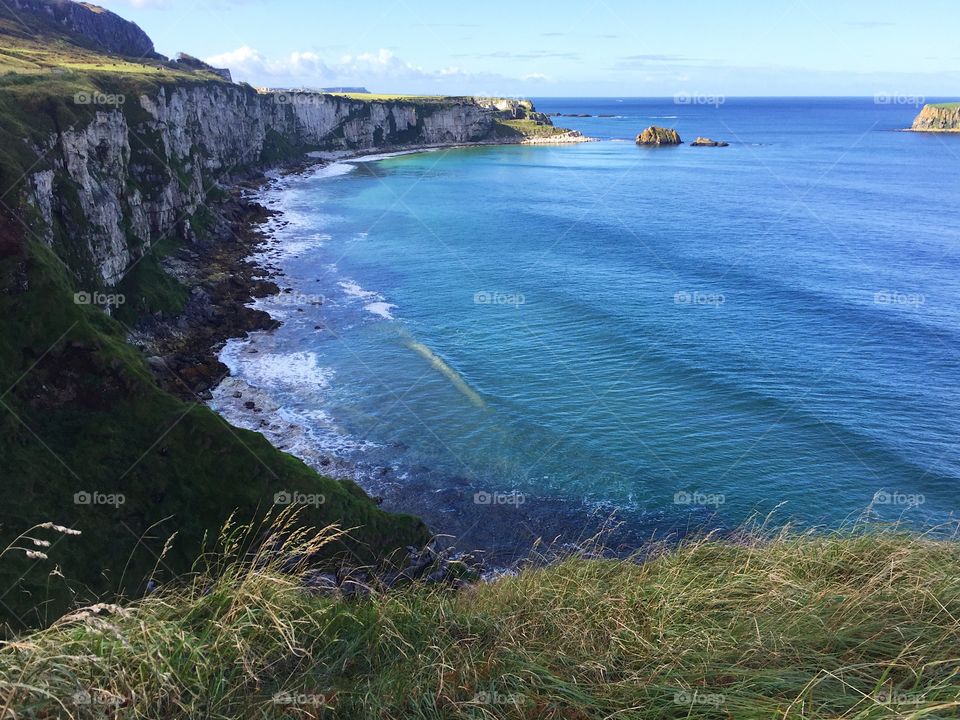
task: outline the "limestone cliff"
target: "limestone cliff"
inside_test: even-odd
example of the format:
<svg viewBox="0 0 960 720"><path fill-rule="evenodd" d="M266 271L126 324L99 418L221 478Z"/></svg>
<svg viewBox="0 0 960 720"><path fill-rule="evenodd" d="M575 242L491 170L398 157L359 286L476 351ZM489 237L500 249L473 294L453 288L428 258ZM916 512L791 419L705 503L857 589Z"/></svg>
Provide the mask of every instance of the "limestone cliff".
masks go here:
<svg viewBox="0 0 960 720"><path fill-rule="evenodd" d="M926 104L915 119L911 128L913 131L930 132L937 132L960 131L960 103L949 103L945 104Z"/></svg>
<svg viewBox="0 0 960 720"><path fill-rule="evenodd" d="M539 119L529 101L471 98L370 100L320 93L258 93L251 88L224 83L168 84L152 94L141 94L115 106L104 106L92 115L94 120L55 131L36 149L38 156L51 159L47 166L29 176L29 199L45 221L47 242L52 245L61 237L68 237L71 247L62 255L76 258L74 270L89 283L112 287L155 240L172 235L190 240L191 220L214 183L225 176L302 155L307 150L353 150L498 141L502 119ZM55 232L69 223L69 232Z"/></svg>

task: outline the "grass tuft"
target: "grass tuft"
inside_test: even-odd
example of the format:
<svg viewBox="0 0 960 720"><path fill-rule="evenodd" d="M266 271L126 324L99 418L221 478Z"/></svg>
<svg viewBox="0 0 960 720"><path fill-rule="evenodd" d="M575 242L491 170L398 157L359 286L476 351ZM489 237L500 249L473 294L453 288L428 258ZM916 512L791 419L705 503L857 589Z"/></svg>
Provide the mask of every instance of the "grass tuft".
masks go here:
<svg viewBox="0 0 960 720"><path fill-rule="evenodd" d="M734 542L707 538L645 552L646 561L590 559L579 555L459 592L420 585L355 601L311 595L302 589L296 573L279 569L337 536L334 526L314 533L292 530L283 517L271 555L248 552L251 527L228 530L219 548L188 581L123 608L104 606L67 616L46 630L22 637L0 650L0 714L16 711L16 717L345 718L936 718L957 717L960 704L960 545L889 530L826 535L746 532Z"/></svg>

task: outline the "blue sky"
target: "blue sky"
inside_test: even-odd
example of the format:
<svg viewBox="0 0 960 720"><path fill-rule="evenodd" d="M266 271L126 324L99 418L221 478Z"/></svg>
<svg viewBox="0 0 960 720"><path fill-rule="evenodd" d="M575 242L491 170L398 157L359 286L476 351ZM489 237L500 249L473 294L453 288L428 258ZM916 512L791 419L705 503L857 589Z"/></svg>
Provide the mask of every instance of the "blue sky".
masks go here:
<svg viewBox="0 0 960 720"><path fill-rule="evenodd" d="M235 78L259 85L279 87L363 85L375 92L397 92L541 96L671 96L681 93L712 95L891 95L960 96L960 7L955 0L781 0L683 1L603 0L466 3L447 0L379 0L372 2L328 2L324 0L97 0L100 4L136 22L152 36L159 51L170 56L181 50L232 68Z"/></svg>

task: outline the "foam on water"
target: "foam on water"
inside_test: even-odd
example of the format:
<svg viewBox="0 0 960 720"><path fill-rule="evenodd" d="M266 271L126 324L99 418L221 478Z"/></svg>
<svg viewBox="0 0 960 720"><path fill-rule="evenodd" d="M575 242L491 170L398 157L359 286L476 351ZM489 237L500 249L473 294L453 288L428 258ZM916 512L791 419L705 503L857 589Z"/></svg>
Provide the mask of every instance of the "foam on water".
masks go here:
<svg viewBox="0 0 960 720"><path fill-rule="evenodd" d="M387 302L379 301L377 302L369 303L364 306L365 309L372 314L388 320L393 320L394 318L390 311L398 306Z"/></svg>
<svg viewBox="0 0 960 720"><path fill-rule="evenodd" d="M335 371L331 368L320 366L316 352L303 351L288 353L275 353L265 349L261 350L259 343L243 341L230 341L221 353L221 360L230 369L232 374L242 377L252 385L267 389L284 387L314 391L328 388Z"/></svg>
<svg viewBox="0 0 960 720"><path fill-rule="evenodd" d="M353 164L345 162L339 162L328 165L319 168L313 173L312 178L316 179L333 178L348 174L354 171L355 167Z"/></svg>
<svg viewBox="0 0 960 720"><path fill-rule="evenodd" d="M349 159L343 161L350 163L368 163L381 161L387 159L409 155L429 153L439 150L441 148L422 148L402 151L372 154Z"/></svg>
<svg viewBox="0 0 960 720"><path fill-rule="evenodd" d="M343 290L347 297L352 298L366 299L378 297L378 293L371 291L364 290L358 283L348 278L337 283Z"/></svg>

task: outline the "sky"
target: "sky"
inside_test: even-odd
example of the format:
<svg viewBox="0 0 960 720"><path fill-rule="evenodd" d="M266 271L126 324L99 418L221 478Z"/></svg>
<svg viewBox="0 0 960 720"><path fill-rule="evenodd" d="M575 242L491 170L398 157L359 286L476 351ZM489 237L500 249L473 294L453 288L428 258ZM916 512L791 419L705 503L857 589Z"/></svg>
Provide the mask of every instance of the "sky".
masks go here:
<svg viewBox="0 0 960 720"><path fill-rule="evenodd" d="M668 97L680 94L715 96L774 96L823 95L960 97L960 7L957 0L740 0L580 0L460 2L452 0L94 0L99 4L139 24L153 39L158 51L171 57L181 50L233 71L235 79L266 87L301 87L364 86L373 92L548 97L576 96Z"/></svg>

